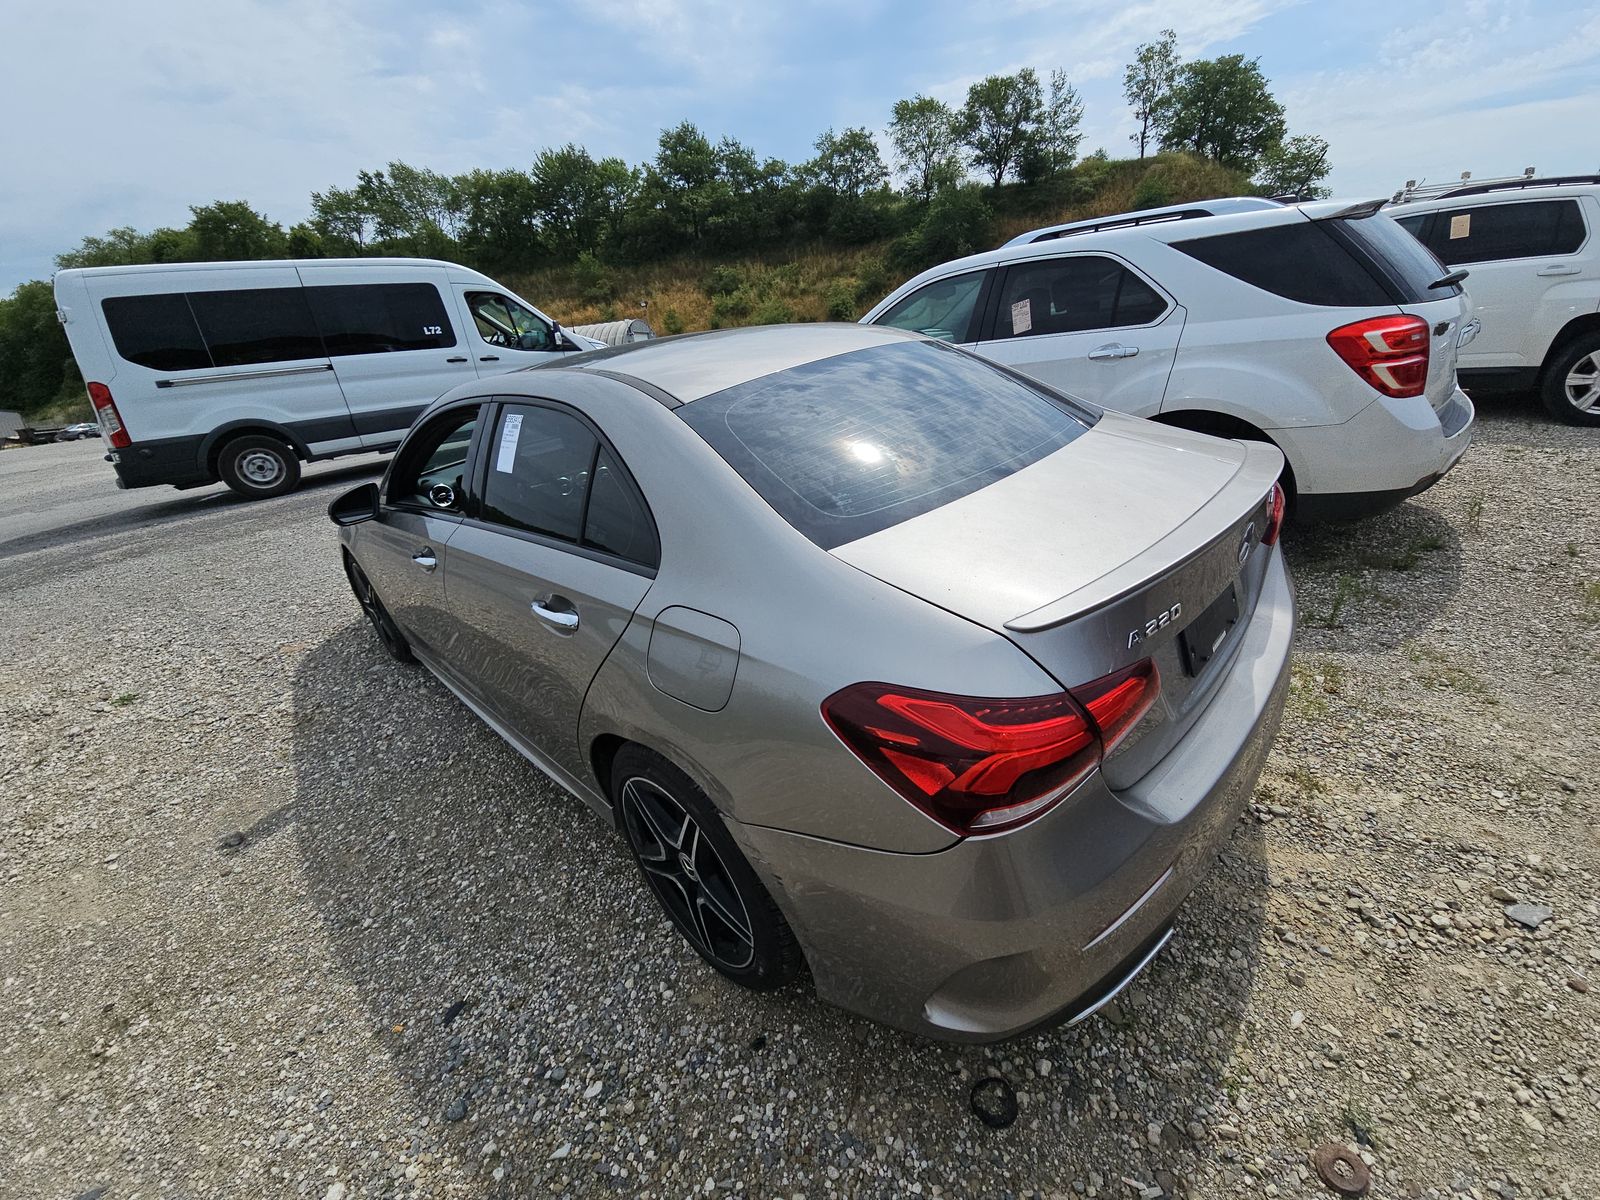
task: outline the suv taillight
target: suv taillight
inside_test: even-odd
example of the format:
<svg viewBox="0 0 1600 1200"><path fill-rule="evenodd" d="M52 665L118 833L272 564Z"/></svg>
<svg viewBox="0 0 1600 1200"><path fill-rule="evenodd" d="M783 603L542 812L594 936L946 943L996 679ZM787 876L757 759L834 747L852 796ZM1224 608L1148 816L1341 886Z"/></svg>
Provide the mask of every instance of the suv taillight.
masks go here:
<svg viewBox="0 0 1600 1200"><path fill-rule="evenodd" d="M114 448L123 449L131 446L131 439L122 422L108 387L100 382L88 382L87 389L102 432Z"/></svg>
<svg viewBox="0 0 1600 1200"><path fill-rule="evenodd" d="M1326 340L1335 353L1369 384L1387 396L1403 398L1423 395L1427 380L1430 348L1428 323L1415 315L1394 315L1367 319L1336 328L1327 335Z"/></svg>
<svg viewBox="0 0 1600 1200"><path fill-rule="evenodd" d="M1015 827L1043 815L1098 765L1105 754L1138 722L1159 694L1159 677L1153 661L1147 660L1067 692L1029 698L999 699L950 695L877 683L854 684L830 696L822 705L822 715L841 740L892 789L942 825L960 835L985 834Z"/></svg>
<svg viewBox="0 0 1600 1200"><path fill-rule="evenodd" d="M1281 532L1286 510L1286 493L1280 482L1275 482L1270 497L1268 523L1261 537L1261 544L1268 546L1275 545Z"/></svg>

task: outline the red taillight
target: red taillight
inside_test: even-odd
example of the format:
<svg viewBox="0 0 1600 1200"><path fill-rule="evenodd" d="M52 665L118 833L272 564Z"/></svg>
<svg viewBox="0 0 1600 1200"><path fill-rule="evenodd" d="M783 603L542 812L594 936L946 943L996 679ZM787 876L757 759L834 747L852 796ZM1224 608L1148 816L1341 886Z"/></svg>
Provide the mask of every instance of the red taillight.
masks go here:
<svg viewBox="0 0 1600 1200"><path fill-rule="evenodd" d="M1370 385L1388 396L1402 398L1422 395L1427 381L1430 348L1428 323L1418 316L1395 315L1367 319L1340 327L1329 333L1326 339L1331 348Z"/></svg>
<svg viewBox="0 0 1600 1200"><path fill-rule="evenodd" d="M823 703L822 712L830 727L859 758L905 799L959 835L990 833L1016 826L1043 814L1098 764L1105 753L1140 720L1159 692L1159 679L1154 663L1148 660L1070 691L1041 697L1000 699L950 695L877 683L862 683L840 690Z"/></svg>
<svg viewBox="0 0 1600 1200"><path fill-rule="evenodd" d="M97 420L103 434L114 448L125 449L131 445L131 439L122 422L108 387L102 383L90 381L87 385L88 393L96 413Z"/></svg>
<svg viewBox="0 0 1600 1200"><path fill-rule="evenodd" d="M1261 538L1261 545L1271 546L1276 544L1280 534L1286 510L1286 494L1281 484L1275 481L1270 497L1268 521Z"/></svg>

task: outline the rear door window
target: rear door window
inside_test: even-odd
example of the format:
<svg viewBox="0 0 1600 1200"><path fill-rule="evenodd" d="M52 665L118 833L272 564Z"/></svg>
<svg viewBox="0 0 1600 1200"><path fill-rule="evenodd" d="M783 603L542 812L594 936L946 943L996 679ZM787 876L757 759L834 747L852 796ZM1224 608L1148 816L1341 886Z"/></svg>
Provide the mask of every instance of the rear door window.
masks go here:
<svg viewBox="0 0 1600 1200"><path fill-rule="evenodd" d="M1428 248L1452 266L1472 263L1571 254L1581 247L1587 234L1577 200L1565 199L1514 202L1435 211L1426 234Z"/></svg>
<svg viewBox="0 0 1600 1200"><path fill-rule="evenodd" d="M196 323L187 298L182 292L151 295L111 297L102 301L102 308L117 354L127 362L160 371L178 371L209 368L214 365Z"/></svg>
<svg viewBox="0 0 1600 1200"><path fill-rule="evenodd" d="M456 337L437 288L428 283L386 283L357 285L310 286L305 293L328 356L348 356L449 348L456 345Z"/></svg>
<svg viewBox="0 0 1600 1200"><path fill-rule="evenodd" d="M874 324L912 331L946 342L967 342L975 339L972 322L986 273L980 271L938 280L925 285L899 301L876 320Z"/></svg>
<svg viewBox="0 0 1600 1200"><path fill-rule="evenodd" d="M189 302L216 367L232 367L324 357L325 353L302 288L293 287L188 293Z"/></svg>
<svg viewBox="0 0 1600 1200"><path fill-rule="evenodd" d="M1080 255L1011 265L1005 274L995 321L994 338L1034 336L1141 325L1154 321L1167 309L1167 302L1145 281L1113 258L1097 255Z"/></svg>
<svg viewBox="0 0 1600 1200"><path fill-rule="evenodd" d="M1015 473L1066 446L1091 427L1098 414L971 355L933 341L912 341L855 351L766 376L689 403L676 410L782 517L813 542L828 549L869 535L952 502Z"/></svg>

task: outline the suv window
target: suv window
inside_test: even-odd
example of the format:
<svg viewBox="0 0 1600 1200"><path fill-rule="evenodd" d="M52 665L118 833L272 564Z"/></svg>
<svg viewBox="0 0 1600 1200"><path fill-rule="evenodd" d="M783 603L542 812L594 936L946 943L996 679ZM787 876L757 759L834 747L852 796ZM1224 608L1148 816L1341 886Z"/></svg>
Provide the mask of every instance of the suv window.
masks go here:
<svg viewBox="0 0 1600 1200"><path fill-rule="evenodd" d="M1043 335L1146 324L1158 318L1167 308L1166 301L1146 282L1114 259L1096 255L1082 255L1012 265L1007 271L995 322L995 338Z"/></svg>
<svg viewBox="0 0 1600 1200"><path fill-rule="evenodd" d="M1570 254L1581 248L1587 234L1577 200L1570 199L1513 202L1448 209L1402 218L1402 224L1422 240L1433 253L1452 266L1482 262Z"/></svg>
<svg viewBox="0 0 1600 1200"><path fill-rule="evenodd" d="M389 499L391 503L460 515L466 492L466 466L479 408L474 405L444 413L408 441L397 458L389 487Z"/></svg>
<svg viewBox="0 0 1600 1200"><path fill-rule="evenodd" d="M1234 278L1283 298L1307 304L1342 307L1362 307L1391 304L1395 302L1369 269L1321 223L1307 219L1234 232L1171 242L1174 248Z"/></svg>
<svg viewBox="0 0 1600 1200"><path fill-rule="evenodd" d="M658 563L658 544L654 524L634 486L611 449L577 415L549 406L508 404L502 408L494 439L489 445L490 461L481 518L515 529L595 549L650 567Z"/></svg>
<svg viewBox="0 0 1600 1200"><path fill-rule="evenodd" d="M963 342L971 340L970 328L975 307L985 275L982 271L933 281L905 297L876 320L874 324L909 330L947 342Z"/></svg>
<svg viewBox="0 0 1600 1200"><path fill-rule="evenodd" d="M497 293L467 292L466 300L480 336L485 343L493 346L532 351L545 351L555 349L552 328L535 313L516 301Z"/></svg>
<svg viewBox="0 0 1600 1200"><path fill-rule="evenodd" d="M325 353L302 288L290 287L188 293L188 300L216 367L245 366L323 357Z"/></svg>
<svg viewBox="0 0 1600 1200"><path fill-rule="evenodd" d="M456 337L437 288L428 283L389 283L383 284L311 286L305 292L328 355L341 356L447 348L456 345Z"/></svg>
<svg viewBox="0 0 1600 1200"><path fill-rule="evenodd" d="M180 293L105 298L101 304L117 353L127 362L161 371L176 371L210 368L213 364L185 295Z"/></svg>
<svg viewBox="0 0 1600 1200"><path fill-rule="evenodd" d="M1072 442L1092 425L1097 414L981 359L934 341L915 341L860 349L772 374L686 404L675 411L792 526L825 550L856 540L952 502L1015 473Z"/></svg>

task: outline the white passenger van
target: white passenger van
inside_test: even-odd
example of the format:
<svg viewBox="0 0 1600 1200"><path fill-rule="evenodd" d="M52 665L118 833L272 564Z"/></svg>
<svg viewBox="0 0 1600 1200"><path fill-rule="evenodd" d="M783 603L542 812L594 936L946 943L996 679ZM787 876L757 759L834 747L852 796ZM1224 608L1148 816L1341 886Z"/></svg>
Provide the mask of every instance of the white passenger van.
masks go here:
<svg viewBox="0 0 1600 1200"><path fill-rule="evenodd" d="M375 258L172 264L63 270L54 279L56 306L101 425L120 488L170 484L183 489L220 481L253 499L286 493L299 484L300 462L395 448L416 415L443 391L476 378L515 370L602 344L567 331L491 278L452 263L419 259Z"/></svg>

